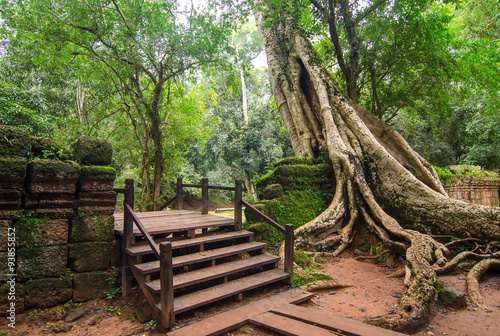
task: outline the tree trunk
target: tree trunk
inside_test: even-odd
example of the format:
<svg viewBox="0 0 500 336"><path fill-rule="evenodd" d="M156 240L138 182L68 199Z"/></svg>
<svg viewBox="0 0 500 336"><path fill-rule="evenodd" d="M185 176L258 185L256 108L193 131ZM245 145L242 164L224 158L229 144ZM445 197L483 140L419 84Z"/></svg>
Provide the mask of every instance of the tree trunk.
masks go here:
<svg viewBox="0 0 500 336"><path fill-rule="evenodd" d="M334 171L336 184L331 205L318 217L295 230L296 244L304 248L326 247L332 249L334 255L340 254L349 244L358 228L363 225L375 232L389 250L402 253L408 262L406 278L408 289L401 299L396 313L370 320L375 324L402 331L410 331L423 327L428 317L430 303L434 299L438 285L435 269L446 264L444 255L448 252L445 246L431 238L427 233L452 235L458 237L472 236L486 240L500 240L500 209L470 205L448 197L432 166L412 149L400 135L380 120L345 96L332 77L320 63L311 44L303 35L292 19L287 14L273 21L262 8L257 16L261 35L267 56L272 86L278 107L288 131L296 156L313 157L318 150L327 148Z"/></svg>

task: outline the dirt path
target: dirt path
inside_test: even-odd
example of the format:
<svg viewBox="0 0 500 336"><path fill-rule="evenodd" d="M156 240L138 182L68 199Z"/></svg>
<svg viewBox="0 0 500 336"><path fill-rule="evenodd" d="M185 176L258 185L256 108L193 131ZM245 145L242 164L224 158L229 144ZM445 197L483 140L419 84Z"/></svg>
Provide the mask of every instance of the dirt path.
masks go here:
<svg viewBox="0 0 500 336"><path fill-rule="evenodd" d="M6 318L0 318L0 336L56 335L93 336L130 336L135 335L153 336L165 334L154 328L154 322L142 323L137 321L135 307L143 307L147 311L147 306L142 298L138 294L129 300L116 299L112 300L104 299L84 303L80 306L73 304L59 307L59 317L56 309L45 311L29 311L18 315L15 331L8 328ZM322 272L346 284L352 284L352 287L317 292L317 296L304 306L324 312L360 321L367 317L381 315L391 311L404 289L402 279L387 278L388 267L379 266L371 262L362 262L354 259L350 253L333 260L326 260ZM468 304L467 308L456 310L434 305L432 309L433 316L426 329L419 332L415 336L449 335L454 336L493 336L500 335L500 273L486 274L481 282L482 293L490 310L482 311ZM281 285L261 291L255 291L247 295L243 301L237 302L226 300L224 307L216 306L208 306L189 315L179 316L179 325L191 323L208 315L213 315L232 306L237 306L284 289ZM441 283L465 292L465 273L458 269L455 274L440 277ZM249 325L226 335L271 335L273 334ZM63 319L67 311L74 311L79 308L84 314L74 322L64 323Z"/></svg>

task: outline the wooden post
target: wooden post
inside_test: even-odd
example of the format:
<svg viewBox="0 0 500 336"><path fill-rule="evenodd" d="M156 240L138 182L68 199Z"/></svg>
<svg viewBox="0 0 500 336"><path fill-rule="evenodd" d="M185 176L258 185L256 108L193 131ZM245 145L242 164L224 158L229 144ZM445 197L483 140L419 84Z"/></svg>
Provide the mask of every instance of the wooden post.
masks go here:
<svg viewBox="0 0 500 336"><path fill-rule="evenodd" d="M294 228L293 224L287 224L285 227L285 244L284 267L284 271L289 274L289 278L284 281L288 284L293 283L293 279L294 249Z"/></svg>
<svg viewBox="0 0 500 336"><path fill-rule="evenodd" d="M177 210L182 210L183 208L183 191L182 187L183 181L181 177L177 178L177 197L176 201L177 206Z"/></svg>
<svg viewBox="0 0 500 336"><path fill-rule="evenodd" d="M172 253L172 247L170 242L162 242L160 245L160 268L161 308L161 323L164 328L170 329L173 325L175 321L174 310L173 278Z"/></svg>
<svg viewBox="0 0 500 336"><path fill-rule="evenodd" d="M236 227L236 231L240 231L242 228L242 181L240 180L236 180L235 183L235 187L234 208L234 219L237 223Z"/></svg>
<svg viewBox="0 0 500 336"><path fill-rule="evenodd" d="M208 178L203 178L201 183L202 185L202 205L201 214L208 214L209 202L208 192L209 190L209 182Z"/></svg>
<svg viewBox="0 0 500 336"><path fill-rule="evenodd" d="M135 243L133 233L133 220L130 215L128 211L124 211L123 233L122 240L122 267L121 271L122 293L122 297L126 297L130 295L132 286L132 275L128 263L128 256L125 250L130 247ZM125 182L125 187L126 191L124 195L124 204L128 204L134 210L134 179L127 179Z"/></svg>

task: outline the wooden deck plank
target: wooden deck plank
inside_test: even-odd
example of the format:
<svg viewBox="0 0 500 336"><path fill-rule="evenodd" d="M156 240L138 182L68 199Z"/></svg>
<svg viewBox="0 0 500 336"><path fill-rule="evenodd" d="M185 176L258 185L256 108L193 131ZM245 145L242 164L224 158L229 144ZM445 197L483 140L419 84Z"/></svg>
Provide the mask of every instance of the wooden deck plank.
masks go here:
<svg viewBox="0 0 500 336"><path fill-rule="evenodd" d="M205 218L199 221L189 220L185 221L165 222L148 222L147 220L141 221L151 235L156 234L177 232L189 230L193 230L206 228L232 226L236 225L235 221L231 219L218 216L212 216L216 218ZM123 226L114 226L115 233L119 235L123 235ZM142 235L135 225L133 232L134 236L142 236Z"/></svg>
<svg viewBox="0 0 500 336"><path fill-rule="evenodd" d="M213 267L205 268L189 272L174 275L173 282L173 288L176 289L222 277L228 275L233 274L261 266L275 263L279 261L279 257L268 254L262 254L246 259L240 259L235 261L217 265ZM160 293L160 279L147 282L146 286L155 293Z"/></svg>
<svg viewBox="0 0 500 336"><path fill-rule="evenodd" d="M267 245L266 243L250 242L216 249L174 257L172 260L174 267L178 267L201 262L207 261L251 251L265 249ZM160 268L159 261L153 261L151 262L143 263L132 266L143 274L148 274L158 272Z"/></svg>
<svg viewBox="0 0 500 336"><path fill-rule="evenodd" d="M238 231L220 232L202 235L189 239L179 240L175 240L171 241L173 250L193 246L211 243L220 241L225 240L230 240L242 238L249 238L253 236L253 232L246 231ZM149 254L153 253L149 245L147 244L143 244L141 245L137 245L130 248L126 249L127 253L132 256L137 256ZM170 241L168 238L161 241Z"/></svg>
<svg viewBox="0 0 500 336"><path fill-rule="evenodd" d="M253 316L261 314L277 306L290 303L294 304L306 301L313 297L314 294L306 292L298 288L294 288L272 296L258 300L232 310L215 315L168 333L168 336L214 336L223 334L246 324L248 319Z"/></svg>
<svg viewBox="0 0 500 336"><path fill-rule="evenodd" d="M308 335L321 336L343 335L310 324L295 320L282 316L274 314L270 312L267 312L253 317L248 320L250 322L277 332L283 335L290 336L304 336Z"/></svg>
<svg viewBox="0 0 500 336"><path fill-rule="evenodd" d="M259 287L282 280L290 276L282 270L284 269L273 269L271 270L259 273L246 277L238 279L205 289L178 297L174 299L174 312L177 314L232 296ZM161 308L159 304L156 307Z"/></svg>
<svg viewBox="0 0 500 336"><path fill-rule="evenodd" d="M285 317L294 319L332 330L340 330L344 335L357 336L403 336L404 334L366 324L341 317L294 305L286 304L274 308L271 310L273 313L281 315Z"/></svg>
<svg viewBox="0 0 500 336"><path fill-rule="evenodd" d="M169 211L141 212L136 213L137 217L139 218L150 234L154 234L183 231L191 229L199 229L220 226L231 226L236 224L233 218L207 214L201 214L197 212L182 210L171 210ZM114 229L116 234L123 235L123 213L114 213L115 225ZM142 235L134 225L134 235L138 237Z"/></svg>

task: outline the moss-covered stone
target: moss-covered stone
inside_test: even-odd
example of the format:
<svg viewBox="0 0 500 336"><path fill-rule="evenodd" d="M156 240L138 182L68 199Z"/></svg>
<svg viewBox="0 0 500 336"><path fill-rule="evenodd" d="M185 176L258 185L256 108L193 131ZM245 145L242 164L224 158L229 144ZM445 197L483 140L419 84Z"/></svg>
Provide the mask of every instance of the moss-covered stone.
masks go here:
<svg viewBox="0 0 500 336"><path fill-rule="evenodd" d="M31 136L32 151L31 156L44 159L60 159L64 160L69 159L67 151L66 153L63 148L50 139L43 137L37 137Z"/></svg>
<svg viewBox="0 0 500 336"><path fill-rule="evenodd" d="M25 198L25 209L36 214L38 218L51 218L55 219L60 218L64 218L69 219L75 215L76 201L75 197L73 195L47 194L40 195L36 194L28 194Z"/></svg>
<svg viewBox="0 0 500 336"><path fill-rule="evenodd" d="M101 139L86 136L82 136L74 145L74 154L77 161L85 165L109 166L112 162L112 145L109 141Z"/></svg>
<svg viewBox="0 0 500 336"><path fill-rule="evenodd" d="M452 287L445 287L438 292L438 299L449 307L458 309L467 307L466 301L466 297L465 294Z"/></svg>
<svg viewBox="0 0 500 336"><path fill-rule="evenodd" d="M30 193L37 193L48 194L53 193L62 194L71 194L75 193L79 174L80 167L76 163L69 161L48 160L44 159L36 159L28 165L28 189Z"/></svg>
<svg viewBox="0 0 500 336"><path fill-rule="evenodd" d="M19 213L21 205L21 192L16 189L0 189L0 218L5 219L12 219L16 217Z"/></svg>
<svg viewBox="0 0 500 336"><path fill-rule="evenodd" d="M77 196L77 208L78 212L85 215L90 216L112 215L114 213L116 204L116 193L111 191L103 192L92 191L88 192L80 191Z"/></svg>
<svg viewBox="0 0 500 336"><path fill-rule="evenodd" d="M60 277L54 278L33 279L26 282L26 294L25 303L26 309L35 307L38 308L43 308L50 307L67 302L72 298L73 292L71 279L68 277Z"/></svg>
<svg viewBox="0 0 500 336"><path fill-rule="evenodd" d="M65 274L68 257L68 246L64 245L64 246L58 245L60 246L38 247L24 247L17 250L17 273L19 281L27 280L31 278L35 279L50 277L57 277Z"/></svg>
<svg viewBox="0 0 500 336"><path fill-rule="evenodd" d="M17 246L49 246L66 244L68 241L68 230L69 224L67 219L47 219L25 218L15 221L16 235L16 240Z"/></svg>
<svg viewBox="0 0 500 336"><path fill-rule="evenodd" d="M109 242L114 239L114 218L110 215L105 216L80 216L74 217L71 221L71 225L69 241L72 243L79 242L93 242L91 241Z"/></svg>
<svg viewBox="0 0 500 336"><path fill-rule="evenodd" d="M7 311L10 307L11 302L15 302L15 307L16 313L20 313L24 311L25 307L25 284L17 281L11 282L7 282L8 279L3 278L0 284L0 317L8 316L9 313Z"/></svg>
<svg viewBox="0 0 500 336"><path fill-rule="evenodd" d="M0 157L0 189L4 189L23 188L25 180L27 169L27 162L25 158L18 156L7 156L3 157Z"/></svg>
<svg viewBox="0 0 500 336"><path fill-rule="evenodd" d="M22 156L26 157L31 150L31 146L30 135L28 131L20 128L10 126L0 125L0 154Z"/></svg>
<svg viewBox="0 0 500 336"><path fill-rule="evenodd" d="M266 191L265 199L253 205L259 210L283 226L287 224L292 224L297 228L313 219L326 209L330 203L333 195L334 184L332 166L327 164L311 164L312 160L304 164L304 160L297 160L289 159L287 164L281 164L265 177L258 181L257 185L261 198L265 189ZM246 228L255 232L257 236L261 236L272 247L284 237L275 230L268 231L267 224L260 225L252 224L263 221L247 208L244 213L248 223ZM283 193L276 185L283 186ZM294 165L295 161L301 163ZM279 190L274 193L274 189Z"/></svg>
<svg viewBox="0 0 500 336"><path fill-rule="evenodd" d="M77 273L74 274L73 283L73 302L79 302L84 301L92 299L102 298L106 297L106 292L110 290L113 287L107 282L111 275L110 271L93 271L95 272Z"/></svg>
<svg viewBox="0 0 500 336"><path fill-rule="evenodd" d="M85 272L109 269L110 263L111 246L109 242L90 242L86 243L74 243L69 245L68 265L71 269L77 272Z"/></svg>
<svg viewBox="0 0 500 336"><path fill-rule="evenodd" d="M0 252L7 251L8 246L9 230L12 224L12 220L0 220Z"/></svg>
<svg viewBox="0 0 500 336"><path fill-rule="evenodd" d="M276 198L283 196L283 188L280 184L276 183L277 184L272 184L266 187L263 191L263 198L268 200Z"/></svg>
<svg viewBox="0 0 500 336"><path fill-rule="evenodd" d="M116 171L113 167L101 166L83 166L81 169L81 173L78 185L78 189L81 191L111 191L116 177Z"/></svg>

